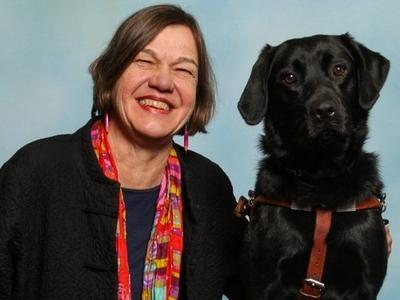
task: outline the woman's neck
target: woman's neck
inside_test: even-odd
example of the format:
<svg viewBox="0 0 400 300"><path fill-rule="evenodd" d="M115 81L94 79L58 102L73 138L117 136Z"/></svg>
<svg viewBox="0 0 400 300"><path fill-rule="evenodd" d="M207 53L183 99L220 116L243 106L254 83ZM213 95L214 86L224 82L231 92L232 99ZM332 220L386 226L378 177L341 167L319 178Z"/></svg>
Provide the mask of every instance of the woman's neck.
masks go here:
<svg viewBox="0 0 400 300"><path fill-rule="evenodd" d="M132 138L128 137L118 128L116 124L110 122L110 125L108 135L108 139L112 152L113 158L117 168L118 172L119 181L122 187L137 189L144 189L153 187L159 185L161 182L165 167L169 154L170 149L172 146L172 139L162 143L146 145L145 143L138 143Z"/></svg>

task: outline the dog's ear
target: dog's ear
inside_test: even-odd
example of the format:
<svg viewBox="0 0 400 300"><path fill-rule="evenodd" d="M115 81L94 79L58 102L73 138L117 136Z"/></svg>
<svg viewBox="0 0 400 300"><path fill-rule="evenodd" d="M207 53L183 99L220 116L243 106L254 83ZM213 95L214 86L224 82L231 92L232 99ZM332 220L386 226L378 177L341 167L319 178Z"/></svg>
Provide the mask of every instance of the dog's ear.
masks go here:
<svg viewBox="0 0 400 300"><path fill-rule="evenodd" d="M244 120L250 125L255 125L261 122L266 113L268 102L268 90L267 84L270 71L272 65L273 47L266 45L261 52L256 62L253 67L247 83L238 103L238 108Z"/></svg>
<svg viewBox="0 0 400 300"><path fill-rule="evenodd" d="M355 41L348 33L342 36L350 50L356 61L357 69L359 99L359 103L362 108L366 110L370 110L379 97L379 92L383 86L389 71L390 63L387 59L380 54L369 49L363 45Z"/></svg>

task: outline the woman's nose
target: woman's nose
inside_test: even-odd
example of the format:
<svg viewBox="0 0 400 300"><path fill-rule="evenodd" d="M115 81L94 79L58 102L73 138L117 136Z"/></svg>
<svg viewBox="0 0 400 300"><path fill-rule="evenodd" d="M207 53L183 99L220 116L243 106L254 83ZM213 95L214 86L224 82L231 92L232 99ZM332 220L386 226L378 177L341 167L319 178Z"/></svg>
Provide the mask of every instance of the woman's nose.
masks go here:
<svg viewBox="0 0 400 300"><path fill-rule="evenodd" d="M161 67L157 70L156 70L149 80L149 87L157 89L164 92L170 92L173 90L174 84L171 72L168 67Z"/></svg>

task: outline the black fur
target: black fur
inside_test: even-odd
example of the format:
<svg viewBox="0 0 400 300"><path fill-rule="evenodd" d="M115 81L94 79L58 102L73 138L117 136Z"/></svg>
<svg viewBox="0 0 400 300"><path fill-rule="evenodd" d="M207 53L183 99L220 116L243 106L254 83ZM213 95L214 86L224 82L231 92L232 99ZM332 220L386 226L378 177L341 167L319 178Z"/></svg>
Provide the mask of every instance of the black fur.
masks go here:
<svg viewBox="0 0 400 300"><path fill-rule="evenodd" d="M349 34L335 36L319 35L287 41L275 47L265 46L253 68L238 105L239 111L247 123L251 125L264 121L264 132L260 145L266 157L260 162L255 191L277 199L287 199L295 202L299 205L335 207L364 199L381 191L383 186L378 173L376 156L362 150L368 132L367 123L369 111L376 101L389 71L389 61L379 54L354 41ZM273 300L298 299L298 289L306 274L315 220L315 213L294 211L284 208L260 205L256 209L245 236L244 279L249 299L264 299ZM380 210L373 209L352 213L334 213L331 230L328 236L328 250L323 280L327 287L322 300L354 299L361 300L375 299L384 279L387 263L387 246Z"/></svg>

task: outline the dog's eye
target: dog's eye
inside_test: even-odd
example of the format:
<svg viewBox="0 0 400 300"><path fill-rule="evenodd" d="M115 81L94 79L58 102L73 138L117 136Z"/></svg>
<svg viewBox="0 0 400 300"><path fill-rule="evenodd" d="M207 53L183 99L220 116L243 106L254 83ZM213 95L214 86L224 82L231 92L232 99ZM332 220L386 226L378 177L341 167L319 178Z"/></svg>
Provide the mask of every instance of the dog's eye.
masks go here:
<svg viewBox="0 0 400 300"><path fill-rule="evenodd" d="M283 75L283 79L281 79L285 82L283 83L290 84L288 85L295 83L297 81L297 77L292 73L286 73Z"/></svg>
<svg viewBox="0 0 400 300"><path fill-rule="evenodd" d="M346 71L346 67L343 65L339 64L334 66L333 72L335 76L342 76L344 75Z"/></svg>

